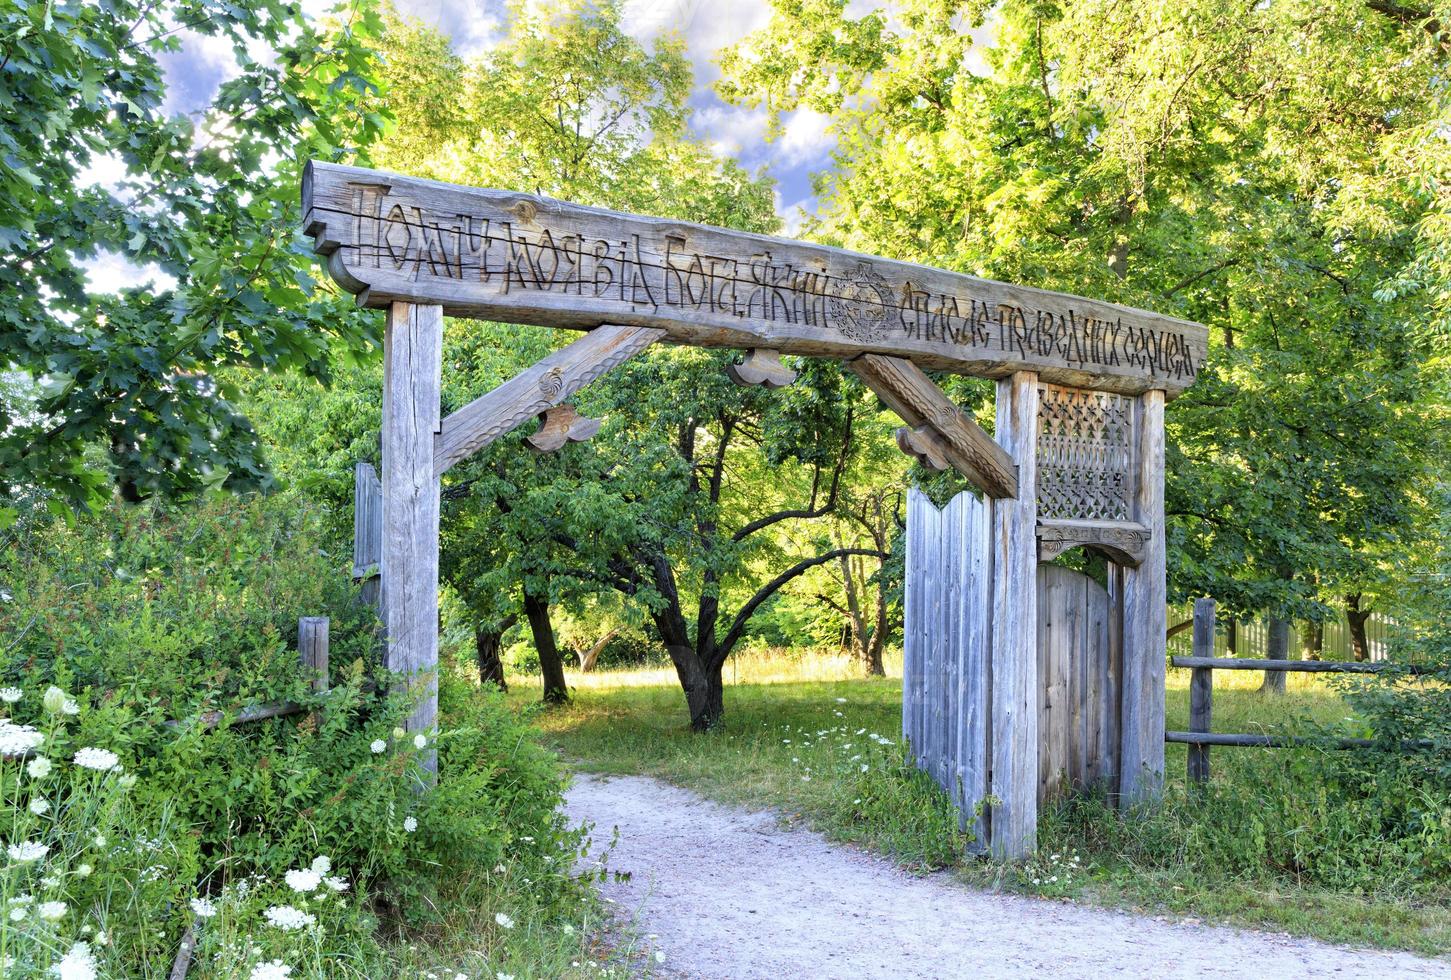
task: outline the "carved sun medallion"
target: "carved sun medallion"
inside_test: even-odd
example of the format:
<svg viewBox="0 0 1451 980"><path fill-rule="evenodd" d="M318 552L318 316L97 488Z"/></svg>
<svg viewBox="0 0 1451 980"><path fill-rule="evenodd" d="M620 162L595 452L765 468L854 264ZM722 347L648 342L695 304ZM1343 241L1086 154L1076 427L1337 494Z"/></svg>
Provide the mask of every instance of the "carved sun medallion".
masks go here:
<svg viewBox="0 0 1451 980"><path fill-rule="evenodd" d="M841 283L829 298L829 310L833 325L843 334L852 340L865 341L879 337L886 327L889 311L895 308L886 280L874 270L870 262L862 261Z"/></svg>

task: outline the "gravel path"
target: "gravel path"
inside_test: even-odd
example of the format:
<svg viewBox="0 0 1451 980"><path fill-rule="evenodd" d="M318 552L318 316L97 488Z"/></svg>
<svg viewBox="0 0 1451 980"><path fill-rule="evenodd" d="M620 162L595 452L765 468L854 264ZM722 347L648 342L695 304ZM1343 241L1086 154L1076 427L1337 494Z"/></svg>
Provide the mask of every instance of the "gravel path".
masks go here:
<svg viewBox="0 0 1451 980"><path fill-rule="evenodd" d="M781 828L777 815L723 806L651 778L578 776L566 799L569 816L593 824L596 847L605 847L617 827L620 839L608 861L611 871L631 872L629 881L608 883L603 890L626 915L634 915L648 946L666 954L657 975L714 980L861 978L940 978L1107 977L1152 978L1451 977L1451 963L1399 953L1337 948L1320 942L1228 928L1186 925L1086 906L972 890L943 875L915 878L876 856L828 842L814 831Z"/></svg>

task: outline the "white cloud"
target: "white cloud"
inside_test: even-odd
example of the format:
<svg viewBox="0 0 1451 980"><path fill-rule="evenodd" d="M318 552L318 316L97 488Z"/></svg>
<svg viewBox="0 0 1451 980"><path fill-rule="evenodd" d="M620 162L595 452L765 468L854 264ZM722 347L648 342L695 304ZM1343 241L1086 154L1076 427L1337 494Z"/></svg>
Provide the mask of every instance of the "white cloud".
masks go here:
<svg viewBox="0 0 1451 980"><path fill-rule="evenodd" d="M83 263L89 293L113 293L125 288L148 286L154 291L163 291L176 286L176 279L153 264L138 266L116 253L100 249L94 258Z"/></svg>
<svg viewBox="0 0 1451 980"><path fill-rule="evenodd" d="M758 155L764 141L767 123L766 110L732 106L715 101L693 109L690 124L694 132L707 141L718 155L729 156Z"/></svg>
<svg viewBox="0 0 1451 980"><path fill-rule="evenodd" d="M782 164L789 167L805 164L820 165L826 161L836 140L828 131L831 124L831 116L803 107L790 114L785 122L783 132L780 138L778 155Z"/></svg>

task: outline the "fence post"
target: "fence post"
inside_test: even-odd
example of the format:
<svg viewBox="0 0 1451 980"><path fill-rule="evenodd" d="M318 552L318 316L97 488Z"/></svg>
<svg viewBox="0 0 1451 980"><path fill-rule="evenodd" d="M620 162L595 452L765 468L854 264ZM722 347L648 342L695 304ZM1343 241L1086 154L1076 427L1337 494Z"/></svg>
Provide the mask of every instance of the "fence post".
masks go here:
<svg viewBox="0 0 1451 980"><path fill-rule="evenodd" d="M314 693L321 694L329 690L329 630L330 622L327 617L303 617L299 619L298 638L299 651L304 673L308 676Z"/></svg>
<svg viewBox="0 0 1451 980"><path fill-rule="evenodd" d="M1191 670L1189 721L1189 731L1206 733L1211 730L1212 714L1212 681L1213 669L1209 667L1196 667ZM1199 598L1194 601L1192 655L1196 657L1214 657L1216 604L1213 598ZM1207 784L1210 774L1210 746L1190 744L1187 753L1187 778L1189 783Z"/></svg>

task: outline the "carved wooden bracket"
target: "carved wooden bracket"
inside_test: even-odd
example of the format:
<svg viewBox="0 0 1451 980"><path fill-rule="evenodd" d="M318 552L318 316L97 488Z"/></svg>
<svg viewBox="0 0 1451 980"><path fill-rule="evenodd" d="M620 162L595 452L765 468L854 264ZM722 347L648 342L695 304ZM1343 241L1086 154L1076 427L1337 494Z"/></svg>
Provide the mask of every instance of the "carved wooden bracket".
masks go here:
<svg viewBox="0 0 1451 980"><path fill-rule="evenodd" d="M771 390L791 385L796 380L797 372L786 367L781 363L779 350L760 348L748 350L743 361L728 365L726 369L732 381L741 386L750 386L761 385Z"/></svg>
<svg viewBox="0 0 1451 980"><path fill-rule="evenodd" d="M597 433L602 424L601 420L580 415L571 403L564 403L547 410L540 415L541 427L524 441L530 448L540 453L556 451L569 442L583 442Z"/></svg>
<svg viewBox="0 0 1451 980"><path fill-rule="evenodd" d="M1145 558L1149 537L1149 528L1137 523L1076 520L1039 521L1036 531L1039 547L1039 561L1047 562L1076 547L1097 550L1117 564L1133 567L1141 565Z"/></svg>
<svg viewBox="0 0 1451 980"><path fill-rule="evenodd" d="M914 428L906 426L895 429L895 436L898 447L906 454L928 469L943 471L949 468L950 464L946 457L947 450L941 437L926 424Z"/></svg>
<svg viewBox="0 0 1451 980"><path fill-rule="evenodd" d="M848 365L870 388L915 431L905 445L900 435L897 444L912 455L915 446L924 444L924 430L937 438L943 460L959 471L979 490L995 499L1016 498L1018 491L1018 468L1007 452L956 406L916 364L903 358L870 353L851 360Z"/></svg>

